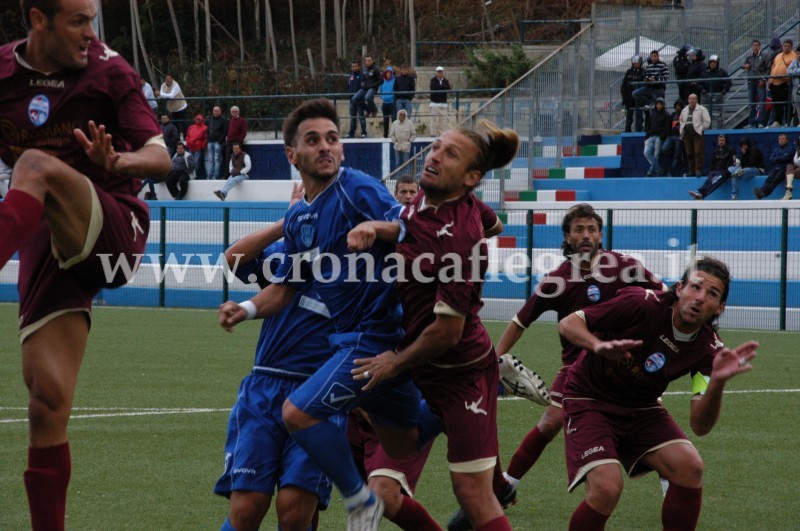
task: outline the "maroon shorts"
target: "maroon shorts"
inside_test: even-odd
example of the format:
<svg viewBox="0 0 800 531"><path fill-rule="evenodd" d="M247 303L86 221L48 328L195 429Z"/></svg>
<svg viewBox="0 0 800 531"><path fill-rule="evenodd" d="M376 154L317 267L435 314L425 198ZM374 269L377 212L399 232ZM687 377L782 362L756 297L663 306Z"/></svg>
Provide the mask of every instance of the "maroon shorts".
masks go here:
<svg viewBox="0 0 800 531"><path fill-rule="evenodd" d="M660 406L639 409L612 405L588 399L566 398L563 403L563 416L568 477L570 491L585 479L585 474L597 465L609 463L620 463L632 478L646 473L651 470L640 460L644 455L672 443L690 443L685 434L670 416L666 409Z"/></svg>
<svg viewBox="0 0 800 531"><path fill-rule="evenodd" d="M433 445L433 441L429 442L426 446L410 455L403 458L397 459L388 456L379 442L377 436L367 420L356 411L351 413L348 418L347 437L358 465L362 470L365 480L378 476L392 478L399 483L406 494L413 497L414 492L423 468Z"/></svg>
<svg viewBox="0 0 800 531"><path fill-rule="evenodd" d="M570 365L564 365L559 370L559 371L549 387L549 392L552 405L558 407L562 407L562 402L565 382L566 382L567 375Z"/></svg>
<svg viewBox="0 0 800 531"><path fill-rule="evenodd" d="M87 246L79 257L55 257L53 251L49 226L43 220L35 229L19 253L20 337L21 341L40 328L54 317L69 311L90 311L93 297L100 289L121 286L129 281L137 261L133 255L144 253L149 227L149 211L146 205L133 196L121 194L112 194L92 185L94 191L92 219L87 237ZM124 262L128 267L119 267L113 275L107 270ZM100 255L109 255L105 260L106 268Z"/></svg>
<svg viewBox="0 0 800 531"><path fill-rule="evenodd" d="M446 369L425 365L414 370L414 381L435 414L441 418L448 441L447 458L451 472L479 472L493 467L498 453L497 420L497 392L499 380L498 364L493 348L489 353L472 365Z"/></svg>

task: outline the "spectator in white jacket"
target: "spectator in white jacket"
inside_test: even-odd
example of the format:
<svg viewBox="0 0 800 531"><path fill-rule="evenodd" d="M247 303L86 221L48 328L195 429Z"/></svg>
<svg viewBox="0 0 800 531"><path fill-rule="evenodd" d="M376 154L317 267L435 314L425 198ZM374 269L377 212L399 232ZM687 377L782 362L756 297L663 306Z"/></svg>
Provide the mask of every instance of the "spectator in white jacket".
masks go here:
<svg viewBox="0 0 800 531"><path fill-rule="evenodd" d="M704 133L710 126L710 116L707 109L698 103L698 98L696 94L690 94L688 100L688 104L682 111L680 117L680 135L683 140L686 153L689 172L688 176L694 176L699 177L703 175L704 155Z"/></svg>
<svg viewBox="0 0 800 531"><path fill-rule="evenodd" d="M415 124L408 118L407 113L403 108L398 113L398 118L392 124L390 134L390 138L394 146L395 154L395 165L391 168L393 170L405 163L410 159L413 142L416 138Z"/></svg>

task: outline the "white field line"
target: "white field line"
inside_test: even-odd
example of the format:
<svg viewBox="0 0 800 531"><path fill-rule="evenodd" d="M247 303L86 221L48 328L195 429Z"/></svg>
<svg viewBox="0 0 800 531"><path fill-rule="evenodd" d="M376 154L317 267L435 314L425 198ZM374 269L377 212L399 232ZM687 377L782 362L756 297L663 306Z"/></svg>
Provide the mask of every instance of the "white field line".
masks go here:
<svg viewBox="0 0 800 531"><path fill-rule="evenodd" d="M112 411L107 413L73 414L70 418L71 420L80 419L163 415L208 413L229 412L231 408L130 408L112 407L106 408L87 407L83 408L73 408L73 411ZM764 389L742 390L727 390L724 394L750 394L781 393L800 393L800 389ZM27 407L0 406L0 411L26 411ZM11 419L0 419L0 424L9 423L27 422L27 418L15 418ZM667 396L690 395L690 392L674 391L663 393ZM522 398L514 396L502 396L499 400L522 400Z"/></svg>

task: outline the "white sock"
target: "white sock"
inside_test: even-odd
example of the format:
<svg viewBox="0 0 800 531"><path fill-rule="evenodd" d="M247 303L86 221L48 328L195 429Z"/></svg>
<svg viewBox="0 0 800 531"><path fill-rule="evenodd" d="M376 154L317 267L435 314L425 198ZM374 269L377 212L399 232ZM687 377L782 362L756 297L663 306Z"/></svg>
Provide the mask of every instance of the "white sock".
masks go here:
<svg viewBox="0 0 800 531"><path fill-rule="evenodd" d="M515 487L520 483L520 479L518 479L511 477L508 473L504 471L503 476L508 483Z"/></svg>
<svg viewBox="0 0 800 531"><path fill-rule="evenodd" d="M365 486L367 485L362 485L362 488L355 495L348 497L344 498L345 508L350 511L361 505L365 504L369 500L371 495L371 491Z"/></svg>

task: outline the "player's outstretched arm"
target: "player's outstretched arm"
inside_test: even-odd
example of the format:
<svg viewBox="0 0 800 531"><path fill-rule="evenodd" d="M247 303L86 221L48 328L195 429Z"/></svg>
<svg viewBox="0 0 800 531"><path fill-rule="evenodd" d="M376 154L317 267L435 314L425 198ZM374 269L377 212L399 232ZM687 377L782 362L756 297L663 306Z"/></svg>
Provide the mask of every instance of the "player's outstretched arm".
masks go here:
<svg viewBox="0 0 800 531"><path fill-rule="evenodd" d="M498 357L511 351L511 350L516 343L522 336L525 330L515 323L514 321L510 321L508 324L496 346L496 352Z"/></svg>
<svg viewBox="0 0 800 531"><path fill-rule="evenodd" d="M575 312L562 319L559 323L559 334L572 344L585 349L612 360L624 360L631 357L630 350L643 344L641 340L619 339L621 340L604 341L594 335L588 328L584 319Z"/></svg>
<svg viewBox="0 0 800 531"><path fill-rule="evenodd" d="M88 124L91 139L80 129L75 129L74 133L77 139L81 143L89 158L95 163L108 171L134 177L165 177L170 170L171 162L167 151L161 142L148 144L136 151L120 153L116 152L113 146L112 135L108 134L104 125L97 126L92 120Z"/></svg>
<svg viewBox="0 0 800 531"><path fill-rule="evenodd" d="M750 362L757 354L758 343L754 341L748 341L732 350L727 348L723 349L715 356L709 383L705 392L700 398L691 401L690 424L693 432L699 436L708 434L713 428L718 420L721 410L723 393L726 382L738 374L751 371L753 368Z"/></svg>
<svg viewBox="0 0 800 531"><path fill-rule="evenodd" d="M361 222L348 233L347 238L348 249L352 251L364 251L373 245L377 239L393 244L398 242L400 236L401 228L399 222L375 221Z"/></svg>
<svg viewBox="0 0 800 531"><path fill-rule="evenodd" d="M229 300L218 307L218 318L220 326L227 332L231 332L236 325L246 320L268 317L275 315L284 309L292 302L296 289L280 284L270 284L249 300L238 303Z"/></svg>
<svg viewBox="0 0 800 531"><path fill-rule="evenodd" d="M283 219L278 221L260 230L250 234L234 242L225 252L225 259L229 267L233 267L237 262L237 257L239 262L248 262L261 256L262 251L271 244L276 242L283 237Z"/></svg>

